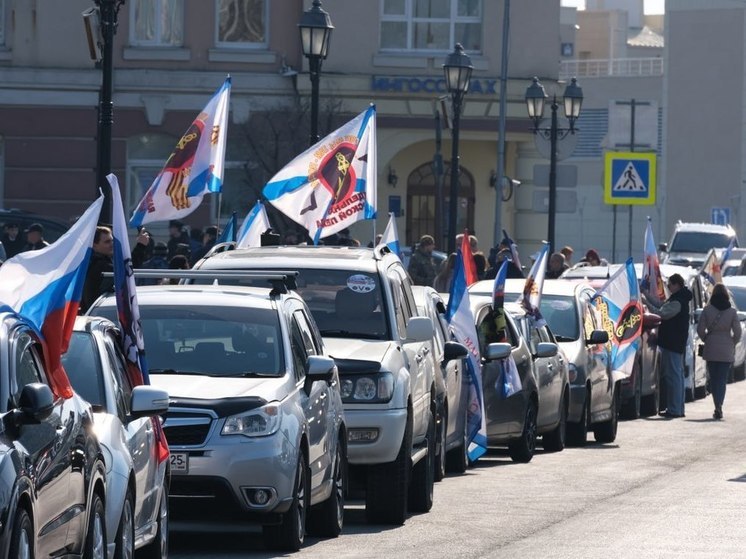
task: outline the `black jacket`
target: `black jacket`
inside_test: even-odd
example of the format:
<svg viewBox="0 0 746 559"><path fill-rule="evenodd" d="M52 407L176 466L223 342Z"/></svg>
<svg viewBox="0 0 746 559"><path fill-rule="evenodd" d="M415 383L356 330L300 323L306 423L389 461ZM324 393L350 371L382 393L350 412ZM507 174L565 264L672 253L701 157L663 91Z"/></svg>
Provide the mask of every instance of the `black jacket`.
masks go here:
<svg viewBox="0 0 746 559"><path fill-rule="evenodd" d="M16 240L11 240L7 234L4 234L0 240L0 241L5 249L6 255L8 259L23 251L26 245L26 241L22 237L20 234L16 236Z"/></svg>
<svg viewBox="0 0 746 559"><path fill-rule="evenodd" d="M658 344L661 348L678 353L684 353L686 348L688 338L690 321L689 318L689 304L692 298L692 293L688 288L684 287L669 297L668 301L678 301L681 307L679 312L671 318L662 321L659 327L658 336Z"/></svg>
<svg viewBox="0 0 746 559"><path fill-rule="evenodd" d="M113 277L103 277L104 272L109 272L113 273L113 262L111 257L93 251L87 272L80 305L80 312L85 313L101 294L113 292L114 288L114 281ZM137 242L131 252L132 264L133 269L142 267L147 247Z"/></svg>
<svg viewBox="0 0 746 559"><path fill-rule="evenodd" d="M525 278L525 277L521 269L513 262L509 260L507 270L507 279L521 279ZM485 274L484 279L495 279L498 272L502 263L498 262L495 267L490 268Z"/></svg>

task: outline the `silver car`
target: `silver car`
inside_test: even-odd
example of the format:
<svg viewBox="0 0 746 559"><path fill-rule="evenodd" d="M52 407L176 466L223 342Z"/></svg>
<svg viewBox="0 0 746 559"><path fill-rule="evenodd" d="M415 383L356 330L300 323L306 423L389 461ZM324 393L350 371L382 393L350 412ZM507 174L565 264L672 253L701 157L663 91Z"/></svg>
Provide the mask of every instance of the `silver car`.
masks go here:
<svg viewBox="0 0 746 559"><path fill-rule="evenodd" d="M190 502L201 518L227 513L263 524L266 545L274 549L297 550L303 545L306 529L319 535L336 537L342 529L346 480L346 434L338 374L334 361L327 356L323 340L303 299L286 289L209 285L143 287L137 290L152 384L168 390L172 398L164 427L171 450L171 499ZM111 296L98 301L90 312L110 317L115 314L115 299Z"/></svg>
<svg viewBox="0 0 746 559"><path fill-rule="evenodd" d="M62 359L74 390L92 405L94 418L94 430L100 441L105 456L107 498L105 504L108 557L132 558L135 549L143 548L150 557L165 558L168 554L168 464L165 460L158 464L157 445L151 417L167 412L169 393L152 386L132 386L127 376L125 360L120 349L116 327L109 320L93 317L78 317L68 350Z"/></svg>

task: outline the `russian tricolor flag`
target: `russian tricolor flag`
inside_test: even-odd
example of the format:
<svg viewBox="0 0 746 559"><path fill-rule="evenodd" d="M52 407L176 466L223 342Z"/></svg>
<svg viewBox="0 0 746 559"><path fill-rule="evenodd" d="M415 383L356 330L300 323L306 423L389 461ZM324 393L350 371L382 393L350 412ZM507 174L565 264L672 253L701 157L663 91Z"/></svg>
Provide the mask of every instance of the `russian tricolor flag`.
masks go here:
<svg viewBox="0 0 746 559"><path fill-rule="evenodd" d="M61 355L67 351L68 346L79 307L91 252L91 247L104 197L100 196L68 231L53 244L41 250L21 253L5 262L0 269L0 303L9 307L31 323L44 339L46 368L52 390L59 397L70 398L73 392L61 362Z"/></svg>

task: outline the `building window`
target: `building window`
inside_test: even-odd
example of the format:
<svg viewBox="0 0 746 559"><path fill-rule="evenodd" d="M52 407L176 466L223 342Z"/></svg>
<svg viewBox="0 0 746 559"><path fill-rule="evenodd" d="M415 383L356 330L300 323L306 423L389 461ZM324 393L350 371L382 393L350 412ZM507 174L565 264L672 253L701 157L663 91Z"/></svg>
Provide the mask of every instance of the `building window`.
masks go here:
<svg viewBox="0 0 746 559"><path fill-rule="evenodd" d="M461 43L467 52L482 52L482 0L381 0L381 18L380 41L381 50L429 51L445 52L451 50L455 43Z"/></svg>
<svg viewBox="0 0 746 559"><path fill-rule="evenodd" d="M216 42L218 47L241 48L248 48L267 47L267 2L263 0L217 0L216 4L217 14L216 21L217 25Z"/></svg>
<svg viewBox="0 0 746 559"><path fill-rule="evenodd" d="M5 14L6 8L6 4L5 0L0 0L0 46L5 46L6 43L5 26L6 19Z"/></svg>
<svg viewBox="0 0 746 559"><path fill-rule="evenodd" d="M183 0L134 0L130 5L131 14L130 41L132 45L145 46L177 47L183 44L184 15L183 10Z"/></svg>

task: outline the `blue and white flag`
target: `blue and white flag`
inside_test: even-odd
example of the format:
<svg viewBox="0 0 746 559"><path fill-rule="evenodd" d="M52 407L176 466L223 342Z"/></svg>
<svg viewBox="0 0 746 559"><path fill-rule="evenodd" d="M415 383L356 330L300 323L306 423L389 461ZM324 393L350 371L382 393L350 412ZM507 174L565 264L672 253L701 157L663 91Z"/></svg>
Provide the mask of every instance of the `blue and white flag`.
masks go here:
<svg viewBox="0 0 746 559"><path fill-rule="evenodd" d="M526 279L523 292L519 302L525 310L534 320L538 328L547 324L540 312L540 304L547 264L549 244L543 241L543 246Z"/></svg>
<svg viewBox="0 0 746 559"><path fill-rule="evenodd" d="M200 204L204 194L221 192L224 178L224 165L231 79L228 77L179 141L166 163L138 205L130 220L130 227L137 227L146 223L182 218L193 212Z"/></svg>
<svg viewBox="0 0 746 559"><path fill-rule="evenodd" d="M507 398L522 390L522 384L515 360L511 354L508 358L499 361L500 372L495 386L497 393L501 394L503 398ZM502 330L501 335L501 341L505 340L505 336L504 331L507 326L505 316L504 303L505 287L507 276L508 261L506 258L502 263L500 268L497 273L493 287L493 307L496 317L495 319L498 330Z"/></svg>
<svg viewBox="0 0 746 559"><path fill-rule="evenodd" d="M237 222L236 211L232 212L231 217L216 242L216 244L224 243L229 242L235 242L237 238L236 232L237 226Z"/></svg>
<svg viewBox="0 0 746 559"><path fill-rule="evenodd" d="M479 340L476 329L474 316L471 312L463 254L458 250L446 316L453 329L457 340L468 348L469 353L465 362L468 373L468 387L467 405L468 455L470 461L475 461L486 452L487 447L486 424L484 410L484 399L482 381L481 357L479 347Z"/></svg>
<svg viewBox="0 0 746 559"><path fill-rule="evenodd" d="M376 121L375 107L371 106L364 112L314 145L293 160L272 178L264 188L263 193L269 202L284 214L307 229L315 245L321 239L344 229L357 221L376 218L377 176Z"/></svg>
<svg viewBox="0 0 746 559"><path fill-rule="evenodd" d="M644 238L644 259L642 271L642 276L640 284L641 292L645 294L648 299L654 306L658 307L662 305L666 298L666 294L665 287L660 270L660 265L656 245L654 240L650 218L649 217Z"/></svg>
<svg viewBox="0 0 746 559"><path fill-rule="evenodd" d="M381 238L380 244L387 246L392 252L398 256L400 260L403 260L401 250L395 219L395 215L393 212L389 214L389 220Z"/></svg>
<svg viewBox="0 0 746 559"><path fill-rule="evenodd" d="M612 349L611 355L612 363L612 381L616 381L630 376L632 372L636 355L640 344L643 324L643 313L640 301L640 294L633 259L629 257L624 266L620 267L594 295L593 303L600 315L603 328L607 331Z"/></svg>
<svg viewBox="0 0 746 559"><path fill-rule="evenodd" d="M268 230L270 226L267 214L266 209L261 201L257 201L255 205L245 218L239 230L237 237L237 248L261 247L261 235Z"/></svg>

